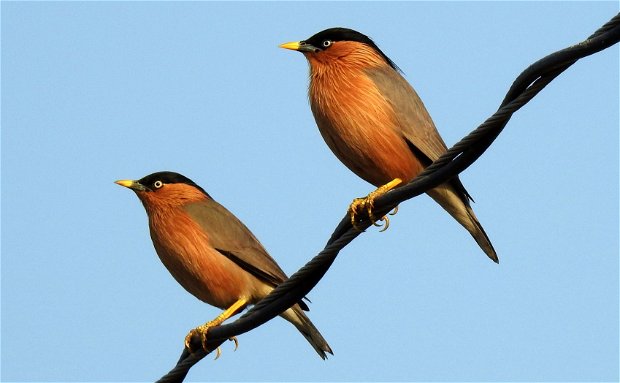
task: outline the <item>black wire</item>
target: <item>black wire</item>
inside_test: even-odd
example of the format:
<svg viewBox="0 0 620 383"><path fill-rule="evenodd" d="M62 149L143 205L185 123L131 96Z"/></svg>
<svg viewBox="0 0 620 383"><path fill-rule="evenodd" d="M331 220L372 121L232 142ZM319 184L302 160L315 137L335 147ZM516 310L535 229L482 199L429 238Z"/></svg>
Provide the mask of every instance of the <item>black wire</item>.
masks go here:
<svg viewBox="0 0 620 383"><path fill-rule="evenodd" d="M583 42L551 54L533 64L519 75L508 91L497 112L472 132L456 144L408 184L392 191L376 199L374 211L378 217L386 214L401 202L414 197L447 181L461 172L478 159L502 131L514 113L528 102L553 80L578 60L614 45L620 41L620 14L618 14ZM288 279L235 321L210 329L207 345L212 352L227 339L249 331L272 319L307 295L326 273L340 251L362 232L352 228L348 213L338 225L322 251ZM184 350L176 366L158 381L163 383L183 381L191 367L208 354L201 350L191 354ZM357 224L362 231L371 225L367 218Z"/></svg>

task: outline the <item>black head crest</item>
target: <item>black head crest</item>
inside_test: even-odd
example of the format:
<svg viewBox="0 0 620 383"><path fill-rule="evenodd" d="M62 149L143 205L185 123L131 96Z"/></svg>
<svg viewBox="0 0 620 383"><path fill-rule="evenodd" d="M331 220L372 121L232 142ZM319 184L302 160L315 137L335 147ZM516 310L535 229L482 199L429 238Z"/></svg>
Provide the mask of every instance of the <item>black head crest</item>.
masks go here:
<svg viewBox="0 0 620 383"><path fill-rule="evenodd" d="M339 27L330 28L317 33L305 41L304 42L318 48L324 49L324 42L329 41L335 42L338 41L351 41L366 44L374 50L385 59L385 60L394 70L400 70L392 60L384 53L381 50L369 37L361 33L351 29Z"/></svg>
<svg viewBox="0 0 620 383"><path fill-rule="evenodd" d="M152 190L156 189L154 184L159 181L165 184L175 184L181 183L192 186L199 190L208 197L211 198L205 190L190 179L178 173L169 171L164 171L160 172L157 172L146 176L137 181L144 186Z"/></svg>

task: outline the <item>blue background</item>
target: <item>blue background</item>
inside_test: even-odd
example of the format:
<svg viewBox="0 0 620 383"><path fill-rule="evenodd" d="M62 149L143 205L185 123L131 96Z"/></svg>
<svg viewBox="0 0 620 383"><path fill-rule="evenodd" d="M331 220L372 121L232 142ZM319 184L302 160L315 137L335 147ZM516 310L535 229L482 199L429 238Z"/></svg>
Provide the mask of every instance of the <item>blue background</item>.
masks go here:
<svg viewBox="0 0 620 383"><path fill-rule="evenodd" d="M448 145L452 145L495 111L515 77L536 59L585 39L618 12L618 2L494 2L302 3L2 2L2 380L150 381L160 377L176 363L186 331L219 313L184 291L160 264L151 245L144 209L132 193L112 183L115 179L138 178L155 171L174 170L189 176L246 223L290 275L321 249L353 198L374 189L340 164L321 139L307 103L307 64L301 54L276 48L279 43L302 39L330 26L347 26L369 35L401 68L422 97ZM335 356L323 362L291 325L279 318L239 338L239 351L227 342L217 363L207 358L190 371L189 379L210 381L501 380L613 381L618 379L618 198L619 52L616 46L576 63L513 117L494 145L461 178L477 202L474 208L499 254L501 265L490 262L467 233L426 195L402 204L387 233L371 229L346 248L311 295L311 318L335 351Z"/></svg>

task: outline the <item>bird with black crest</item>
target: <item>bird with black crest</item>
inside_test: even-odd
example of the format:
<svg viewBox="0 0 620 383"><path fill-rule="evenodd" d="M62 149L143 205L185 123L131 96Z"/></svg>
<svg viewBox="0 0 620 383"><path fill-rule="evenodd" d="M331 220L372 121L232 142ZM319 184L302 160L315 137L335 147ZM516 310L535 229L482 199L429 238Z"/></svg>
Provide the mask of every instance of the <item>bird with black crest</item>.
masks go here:
<svg viewBox="0 0 620 383"><path fill-rule="evenodd" d="M367 36L354 30L345 28L330 28L320 32L303 41L284 43L279 47L302 52L307 59L310 69L309 97L311 110L323 138L336 157L357 175L379 188L364 198L355 199L350 208L352 225L356 225L359 209L366 209L371 220L375 221L372 211L373 202L376 197L415 178L422 170L447 151L447 147L437 130L421 99L411 85L407 82L394 62ZM489 258L498 263L496 251L470 205L471 198L457 175L449 181L426 192L470 233Z"/></svg>

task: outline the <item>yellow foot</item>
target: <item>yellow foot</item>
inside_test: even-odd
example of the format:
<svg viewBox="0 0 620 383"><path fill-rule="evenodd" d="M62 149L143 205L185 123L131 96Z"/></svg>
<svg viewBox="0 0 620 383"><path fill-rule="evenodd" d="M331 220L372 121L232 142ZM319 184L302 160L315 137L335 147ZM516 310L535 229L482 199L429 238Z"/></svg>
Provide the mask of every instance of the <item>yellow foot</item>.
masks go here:
<svg viewBox="0 0 620 383"><path fill-rule="evenodd" d="M194 351L191 346L191 341L192 337L197 336L200 338L202 348L206 351L208 351L207 346L207 334L208 330L211 326L209 322L193 329L189 331L185 338L185 346L189 351L193 353Z"/></svg>
<svg viewBox="0 0 620 383"><path fill-rule="evenodd" d="M189 332L185 338L185 346L192 354L194 351L191 346L191 338L196 335L200 338L202 347L206 352L210 351L207 348L207 335L209 328L214 327L214 325L210 322L203 325L197 327ZM228 339L234 342L235 346L234 351L236 351L238 347L238 342L237 337L232 337ZM220 347L217 347L216 352L216 356L214 360L216 360L220 357L222 352Z"/></svg>
<svg viewBox="0 0 620 383"><path fill-rule="evenodd" d="M366 210L369 218L373 224L378 227L384 226L379 232L386 231L389 226L389 220L387 216L384 216L379 219L376 219L372 211L374 204L374 200L380 196L393 189L397 186L402 183L402 179L396 178L395 179L371 192L367 197L354 199L349 208L349 212L352 225L355 229L359 230L357 225L359 212L364 209ZM396 207L390 215L395 215L398 209ZM376 221L384 221L384 224L377 224Z"/></svg>
<svg viewBox="0 0 620 383"><path fill-rule="evenodd" d="M200 338L202 348L207 352L209 352L207 345L207 333L210 328L221 325L226 320L240 311L248 304L248 300L245 298L240 298L213 320L206 323L191 330L187 335L184 342L186 349L192 354L194 351L191 346L191 338L196 335ZM235 350L238 348L238 342L236 336L228 339L235 341ZM221 351L219 347L216 350L216 360L221 355Z"/></svg>

